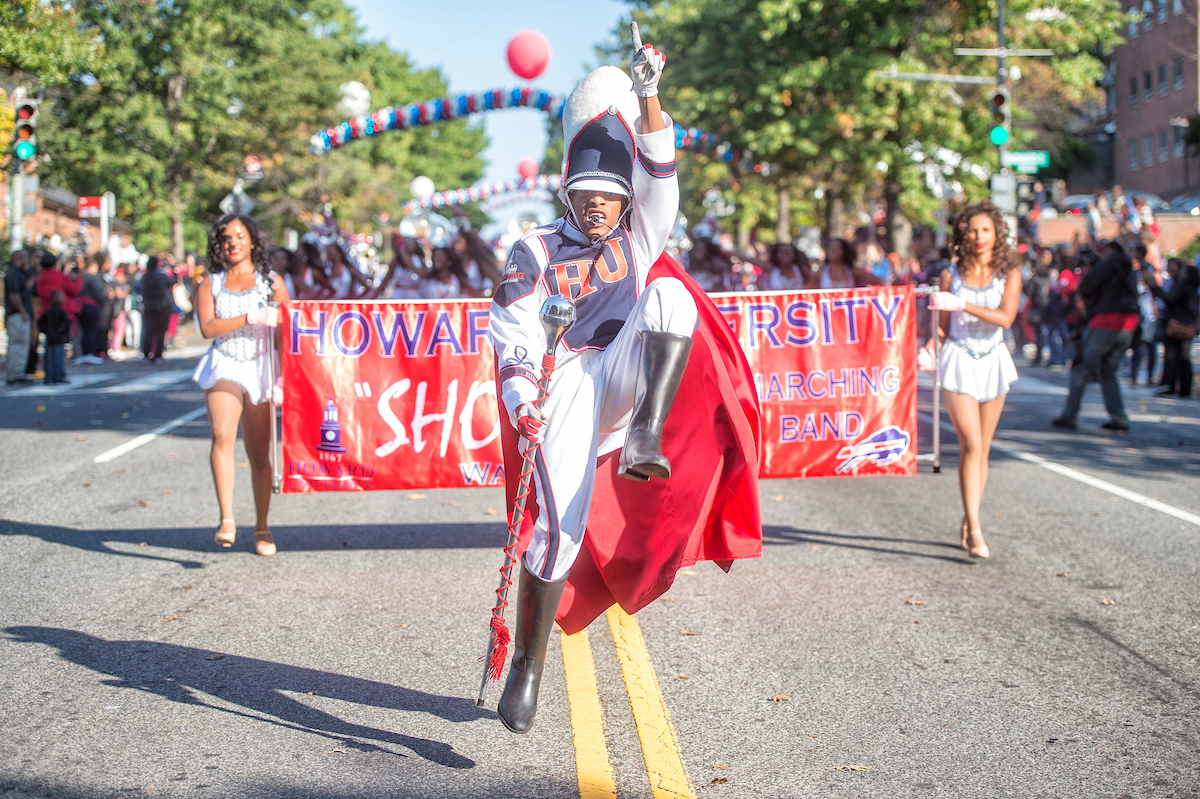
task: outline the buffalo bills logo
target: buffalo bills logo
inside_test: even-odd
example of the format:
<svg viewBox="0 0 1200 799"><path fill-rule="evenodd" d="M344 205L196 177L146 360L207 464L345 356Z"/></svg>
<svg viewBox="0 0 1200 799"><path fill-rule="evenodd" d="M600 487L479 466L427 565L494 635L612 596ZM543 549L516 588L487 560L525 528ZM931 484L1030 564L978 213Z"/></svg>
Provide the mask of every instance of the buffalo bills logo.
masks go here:
<svg viewBox="0 0 1200 799"><path fill-rule="evenodd" d="M845 474L853 471L864 462L870 461L881 467L896 463L908 450L910 443L910 435L896 426L892 425L875 432L856 444L844 447L838 453L837 458L843 461L836 469L836 474Z"/></svg>

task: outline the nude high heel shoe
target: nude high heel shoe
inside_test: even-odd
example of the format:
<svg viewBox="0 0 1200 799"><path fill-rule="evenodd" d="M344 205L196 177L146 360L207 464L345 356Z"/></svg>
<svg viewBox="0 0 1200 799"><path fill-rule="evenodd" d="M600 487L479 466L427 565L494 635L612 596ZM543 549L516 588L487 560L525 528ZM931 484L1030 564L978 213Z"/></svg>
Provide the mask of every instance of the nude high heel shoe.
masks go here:
<svg viewBox="0 0 1200 799"><path fill-rule="evenodd" d="M985 559L990 557L990 553L987 544L984 542L981 529L969 532L968 541L975 539L979 542L976 545L967 547L968 557Z"/></svg>
<svg viewBox="0 0 1200 799"><path fill-rule="evenodd" d="M215 536L215 543L224 548L229 548L235 543L236 537L236 525L234 519L223 518Z"/></svg>
<svg viewBox="0 0 1200 799"><path fill-rule="evenodd" d="M271 532L266 530L256 530L254 534L256 553L261 556L268 557L275 555L277 550Z"/></svg>

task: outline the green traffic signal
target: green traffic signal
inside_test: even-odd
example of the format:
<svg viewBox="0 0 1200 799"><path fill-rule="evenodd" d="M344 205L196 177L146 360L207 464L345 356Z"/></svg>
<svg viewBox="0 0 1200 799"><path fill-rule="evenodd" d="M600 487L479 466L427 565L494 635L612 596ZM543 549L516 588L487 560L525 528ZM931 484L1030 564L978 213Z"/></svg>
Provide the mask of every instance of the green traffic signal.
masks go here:
<svg viewBox="0 0 1200 799"><path fill-rule="evenodd" d="M1009 131L1005 127L997 126L991 129L989 136L992 143L997 146L1001 146L1007 143L1010 137Z"/></svg>

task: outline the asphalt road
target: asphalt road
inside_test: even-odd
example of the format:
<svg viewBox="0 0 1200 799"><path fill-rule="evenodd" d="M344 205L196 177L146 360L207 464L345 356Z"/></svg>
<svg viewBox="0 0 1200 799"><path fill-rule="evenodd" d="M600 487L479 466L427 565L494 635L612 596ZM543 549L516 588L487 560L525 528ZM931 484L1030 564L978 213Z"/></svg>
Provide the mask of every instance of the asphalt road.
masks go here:
<svg viewBox="0 0 1200 799"><path fill-rule="evenodd" d="M3 797L552 797L579 796L575 735L559 639L553 637L537 727L525 737L506 733L491 710L474 707L487 621L504 536L502 491L483 489L276 498L272 519L280 554L267 560L251 553L249 473L239 469L235 499L241 537L233 552L217 552L211 542L218 515L207 464L207 423L204 415L110 462L95 457L203 405L178 358L154 369L133 363L72 369L94 381L55 394L0 391L5 456L0 465L0 791ZM1010 454L994 453L983 517L993 558L972 564L956 546L958 510L954 437L947 434L941 475L923 465L918 477L763 482L765 556L724 573L707 563L681 573L669 595L636 615L693 795L720 797L1200 797L1200 518L1200 404L1131 395L1132 434L1107 435L1095 386L1076 434L1049 429L1065 394L1063 373L1025 368L1002 420L1001 443L1068 468L1073 478ZM639 731L610 626L602 617L589 630L605 745L618 797L652 797L645 730ZM1175 516L1094 486L1099 479L1181 511Z"/></svg>

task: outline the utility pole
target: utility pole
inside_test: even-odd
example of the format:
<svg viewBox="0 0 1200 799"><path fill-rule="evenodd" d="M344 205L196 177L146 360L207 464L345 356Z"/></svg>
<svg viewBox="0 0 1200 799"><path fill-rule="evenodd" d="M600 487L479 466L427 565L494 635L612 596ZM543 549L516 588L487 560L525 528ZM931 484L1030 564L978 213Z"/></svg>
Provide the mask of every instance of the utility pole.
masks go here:
<svg viewBox="0 0 1200 799"><path fill-rule="evenodd" d="M10 182L11 201L10 208L10 252L18 250L23 246L24 184L24 161L16 156L15 151L11 159L12 178ZM18 87L13 91L14 106L18 106L25 100L25 92L23 87Z"/></svg>

